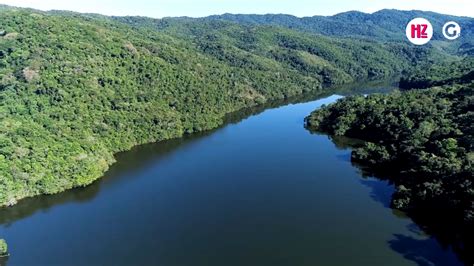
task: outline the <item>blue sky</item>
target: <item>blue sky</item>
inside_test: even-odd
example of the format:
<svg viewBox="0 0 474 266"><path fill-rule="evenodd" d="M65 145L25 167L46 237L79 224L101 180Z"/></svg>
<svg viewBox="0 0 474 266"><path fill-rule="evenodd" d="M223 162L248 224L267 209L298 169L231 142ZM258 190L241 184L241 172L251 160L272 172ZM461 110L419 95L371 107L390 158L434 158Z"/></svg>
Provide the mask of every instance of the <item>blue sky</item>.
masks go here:
<svg viewBox="0 0 474 266"><path fill-rule="evenodd" d="M365 12L373 12L385 8L393 8L405 10L410 10L414 9L434 11L447 14L467 16L472 17L474 12L474 0L393 0L389 1L353 0L334 0L330 1L312 0L81 0L77 1L59 0L0 0L0 4L34 8L44 10L56 9L98 13L109 15L139 15L159 18L169 16L189 16L196 17L226 13L253 13L257 14L274 13L284 13L298 16L329 15L351 10L357 10Z"/></svg>

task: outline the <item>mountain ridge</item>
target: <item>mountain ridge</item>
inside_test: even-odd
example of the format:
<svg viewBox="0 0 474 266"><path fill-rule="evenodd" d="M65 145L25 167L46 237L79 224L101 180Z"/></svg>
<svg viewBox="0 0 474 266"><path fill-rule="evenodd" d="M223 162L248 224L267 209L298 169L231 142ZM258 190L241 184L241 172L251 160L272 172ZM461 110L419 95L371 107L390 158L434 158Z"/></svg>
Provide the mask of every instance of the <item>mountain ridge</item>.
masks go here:
<svg viewBox="0 0 474 266"><path fill-rule="evenodd" d="M421 17L428 19L435 28L432 41L429 45L450 53L460 55L474 55L474 18L467 16L459 16L434 12L433 11L413 10L383 9L370 13L354 10L346 11L327 16L322 15L306 16L301 17L289 14L279 13L257 14L243 14L227 13L198 17L183 16L155 18L144 16L122 16L106 15L95 13L82 13L64 10L53 10L43 11L30 8L21 8L0 4L0 9L9 9L28 10L47 14L66 15L108 19L123 20L127 18L132 18L157 22L174 21L188 21L221 20L233 22L242 25L258 25L277 26L308 33L337 37L372 39L379 41L391 41L408 43L405 34L405 26L412 18ZM462 29L461 37L453 41L447 41L441 33L441 29L444 23L452 20L458 22Z"/></svg>

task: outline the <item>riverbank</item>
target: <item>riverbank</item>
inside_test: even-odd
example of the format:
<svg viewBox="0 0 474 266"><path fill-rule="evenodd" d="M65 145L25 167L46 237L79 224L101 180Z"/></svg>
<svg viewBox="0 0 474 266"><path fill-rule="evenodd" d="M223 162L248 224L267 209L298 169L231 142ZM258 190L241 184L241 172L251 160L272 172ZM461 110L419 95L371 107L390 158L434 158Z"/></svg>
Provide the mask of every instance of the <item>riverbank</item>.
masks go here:
<svg viewBox="0 0 474 266"><path fill-rule="evenodd" d="M14 197L14 195L7 196L5 201L0 203L0 207L11 207L15 205L23 199L40 195L51 195L63 192L74 188L87 186L98 180L116 161L114 157L117 153L123 152L131 149L134 147L148 143L163 141L170 139L179 138L185 135L216 129L227 123L234 113L240 118L242 112L254 112L254 110L264 110L270 107L274 107L291 102L308 101L320 95L329 95L333 93L349 93L358 88L364 88L370 93L371 88L376 88L385 87L390 88L398 81L398 76L394 76L387 79L377 80L368 80L355 82L339 85L329 86L316 90L303 92L299 94L289 94L284 97L271 98L267 99L262 103L253 102L245 106L241 106L230 110L216 118L210 123L191 132L186 132L181 130L170 132L157 139L143 139L137 142L129 143L125 146L116 149L113 153L110 151L104 151L103 157L92 162L87 154L82 154L81 159L76 156L69 159L77 162L85 167L85 171L88 175L84 177L84 173L80 173L81 181L75 185L71 183L67 186L63 185L48 193L38 193L31 195L26 194ZM84 165L86 162L91 166Z"/></svg>
<svg viewBox="0 0 474 266"><path fill-rule="evenodd" d="M474 176L473 159L474 149L473 145L474 133L472 129L473 114L474 86L471 78L471 83L453 84L422 90L415 90L384 95L374 95L346 98L334 104L312 112L305 120L307 129L333 135L353 137L367 142L352 152L351 159L354 163L366 171L394 183L396 191L391 200L391 207L405 211L427 230L450 244L468 265L474 263L474 231Z"/></svg>

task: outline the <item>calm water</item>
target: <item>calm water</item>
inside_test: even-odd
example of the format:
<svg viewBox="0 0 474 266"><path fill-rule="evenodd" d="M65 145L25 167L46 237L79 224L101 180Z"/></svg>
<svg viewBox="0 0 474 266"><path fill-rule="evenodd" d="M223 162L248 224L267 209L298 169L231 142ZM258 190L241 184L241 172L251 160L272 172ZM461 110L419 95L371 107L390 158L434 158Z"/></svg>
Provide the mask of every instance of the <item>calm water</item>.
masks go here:
<svg viewBox="0 0 474 266"><path fill-rule="evenodd" d="M350 150L334 144L327 136L310 134L303 126L303 118L320 105L333 102L342 96L333 95L307 102L271 108L242 120L244 113L234 114L227 125L215 131L159 143L141 146L116 156L118 161L102 179L91 186L52 196L45 196L25 200L13 208L0 210L0 235L7 239L11 254L7 265L272 265L458 265L458 261L452 252L441 247L437 241L424 234L407 218L387 207L392 189L387 183L371 179L364 179L358 169L351 165L349 158Z"/></svg>

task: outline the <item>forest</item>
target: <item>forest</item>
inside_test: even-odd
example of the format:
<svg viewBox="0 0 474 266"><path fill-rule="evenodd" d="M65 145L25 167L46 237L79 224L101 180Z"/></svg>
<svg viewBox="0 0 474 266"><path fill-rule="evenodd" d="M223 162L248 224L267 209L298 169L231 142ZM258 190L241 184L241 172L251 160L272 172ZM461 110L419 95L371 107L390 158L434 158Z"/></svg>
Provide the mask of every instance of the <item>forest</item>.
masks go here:
<svg viewBox="0 0 474 266"><path fill-rule="evenodd" d="M309 91L323 90L330 85L346 83L361 79L387 77L413 67L415 61L421 64L439 60L453 60L434 49L410 47L402 43L379 43L371 41L328 38L282 28L263 26L247 26L225 21L182 21L172 22L142 18L115 18L66 12L48 12L2 7L0 11L0 110L0 206L11 206L23 198L41 194L53 194L75 187L88 185L102 175L114 161L114 154L140 144L178 137L184 134L215 128L222 123L224 114L246 107L262 104L270 100L281 99Z"/></svg>
<svg viewBox="0 0 474 266"><path fill-rule="evenodd" d="M451 244L463 257L465 261L473 261L474 239L474 128L474 81L472 73L473 58L465 58L462 62L442 64L427 70L416 69L410 76L401 79L409 89L385 95L353 96L343 99L334 104L312 112L306 119L306 127L313 132L323 132L331 135L352 137L366 141L364 145L355 147L352 152L352 162L362 168L367 174L386 179L393 183L396 189L391 202L392 207L403 210L412 215L415 220L426 226L426 230L441 239L441 242ZM425 84L437 84L426 89Z"/></svg>

